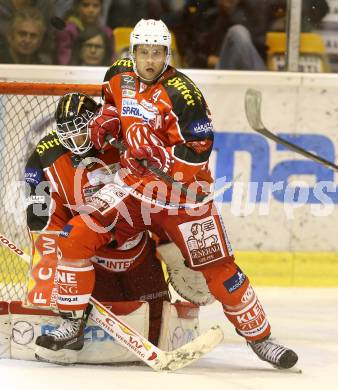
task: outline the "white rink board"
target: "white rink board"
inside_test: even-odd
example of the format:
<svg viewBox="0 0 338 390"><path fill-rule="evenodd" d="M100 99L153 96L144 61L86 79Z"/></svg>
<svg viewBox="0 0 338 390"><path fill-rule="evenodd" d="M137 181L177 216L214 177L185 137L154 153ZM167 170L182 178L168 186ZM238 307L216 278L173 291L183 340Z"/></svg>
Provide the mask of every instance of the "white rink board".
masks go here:
<svg viewBox="0 0 338 390"><path fill-rule="evenodd" d="M211 110L216 131L215 148L212 159L212 167L218 178L226 173L229 180L241 173L239 183L224 196L222 204L222 213L234 248L239 251L332 252L338 251L338 242L336 235L338 222L338 192L335 187L336 175L331 171L288 151L277 149L277 145L251 130L246 120L244 109L244 96L247 88L255 88L261 90L263 96L262 117L266 127L283 136L291 136L300 135L300 145L316 153L322 153L325 158L335 160L338 143L338 119L337 98L338 76L333 74L315 74L255 72L239 72L186 70L185 72L195 81L204 94ZM101 83L106 68L65 67L56 67L12 66L0 65L0 74L3 79L20 81L27 80L60 82ZM288 191L272 195L271 191L267 192L266 198L254 201L244 198L249 181L260 183L274 183L282 181L288 183ZM294 180L300 181L300 196L296 202L284 201L285 195L289 200L294 191ZM319 186L323 181L328 183L333 191L330 199ZM255 184L250 185L251 192L255 190ZM296 142L295 138L287 138L292 142ZM318 191L317 196L312 193L314 189Z"/></svg>

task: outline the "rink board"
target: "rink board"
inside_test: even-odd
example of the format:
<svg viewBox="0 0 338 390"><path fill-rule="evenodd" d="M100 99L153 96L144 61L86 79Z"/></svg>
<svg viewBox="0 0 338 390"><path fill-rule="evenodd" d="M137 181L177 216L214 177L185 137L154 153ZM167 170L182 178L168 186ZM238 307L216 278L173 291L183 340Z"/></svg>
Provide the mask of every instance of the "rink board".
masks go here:
<svg viewBox="0 0 338 390"><path fill-rule="evenodd" d="M338 145L338 114L336 94L338 83L338 76L333 74L316 75L295 73L204 71L191 70L185 72L196 82L204 94L211 110L215 129L215 141L211 167L218 180L217 187L241 174L234 187L216 200L239 262L248 273L258 284L338 286L338 242L337 238L338 224L338 192L336 186L336 174L330 170L284 149L251 130L245 117L244 104L245 91L249 88L256 88L262 92L262 120L268 128L282 137L334 162ZM0 74L16 80L37 80L37 72L43 81L59 82L100 83L105 72L104 68L89 69L84 67L42 67L38 73L34 67L27 66L24 73L21 66L14 66L9 69L2 65Z"/></svg>

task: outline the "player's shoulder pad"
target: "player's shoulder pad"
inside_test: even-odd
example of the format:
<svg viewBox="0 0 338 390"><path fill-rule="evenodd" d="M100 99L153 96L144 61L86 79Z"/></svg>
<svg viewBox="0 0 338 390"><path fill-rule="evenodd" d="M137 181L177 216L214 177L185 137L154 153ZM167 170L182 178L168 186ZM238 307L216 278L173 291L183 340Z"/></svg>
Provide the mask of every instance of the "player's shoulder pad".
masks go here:
<svg viewBox="0 0 338 390"><path fill-rule="evenodd" d="M163 81L162 84L166 91L174 107L176 106L181 108L187 106L192 108L197 107L205 106L205 101L203 95L199 89L191 79L182 72L176 71L173 75Z"/></svg>
<svg viewBox="0 0 338 390"><path fill-rule="evenodd" d="M133 64L131 59L127 58L122 58L124 59L119 59L113 63L113 64L107 71L104 78L104 81L108 81L113 77L119 74L126 72L133 72Z"/></svg>
<svg viewBox="0 0 338 390"><path fill-rule="evenodd" d="M38 155L41 162L42 169L48 167L52 164L61 156L68 152L68 151L60 142L56 134L55 130L51 130L50 132L39 141L35 149L36 154Z"/></svg>

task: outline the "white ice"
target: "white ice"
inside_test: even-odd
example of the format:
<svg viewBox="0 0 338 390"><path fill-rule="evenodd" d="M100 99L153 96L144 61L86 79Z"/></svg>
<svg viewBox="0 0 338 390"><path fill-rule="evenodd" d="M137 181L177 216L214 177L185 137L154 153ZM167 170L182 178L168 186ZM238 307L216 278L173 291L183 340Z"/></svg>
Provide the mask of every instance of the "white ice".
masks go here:
<svg viewBox="0 0 338 390"><path fill-rule="evenodd" d="M113 390L220 390L253 390L278 389L289 390L298 389L311 390L338 389L338 288L319 289L289 288L256 288L272 326L273 336L286 345L293 348L299 355L298 367L302 372L276 370L266 363L259 360L247 347L241 338L235 334L232 328L226 321L218 304L214 304L201 310L201 325L203 330L216 322L224 326L225 343L192 365L175 372L156 373L146 366L97 366L81 365L64 367L37 362L30 362L15 360L0 360L0 389L12 390L52 390L85 389L102 390L106 389Z"/></svg>

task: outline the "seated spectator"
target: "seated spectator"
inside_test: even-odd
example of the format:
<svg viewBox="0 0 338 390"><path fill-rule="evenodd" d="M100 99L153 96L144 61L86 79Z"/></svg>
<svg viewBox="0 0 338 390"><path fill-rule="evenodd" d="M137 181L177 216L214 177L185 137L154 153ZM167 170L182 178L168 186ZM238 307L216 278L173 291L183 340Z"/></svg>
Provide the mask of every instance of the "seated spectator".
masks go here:
<svg viewBox="0 0 338 390"><path fill-rule="evenodd" d="M80 34L74 43L74 48L72 54L71 65L96 66L108 66L113 63L111 43L106 34L100 29L96 27L89 27L80 33Z"/></svg>
<svg viewBox="0 0 338 390"><path fill-rule="evenodd" d="M206 0L202 2L195 0L187 0L186 4L180 18L180 23L173 28L175 35L181 38L176 41L179 51L187 67L200 68L237 69L244 70L265 70L265 36L273 19L271 11L272 4L277 0ZM195 32L198 25L198 33Z"/></svg>
<svg viewBox="0 0 338 390"><path fill-rule="evenodd" d="M329 11L329 6L327 0L303 0L302 5L301 28L302 32L310 32L319 29L322 20ZM276 18L271 26L270 31L275 31L284 32L286 29L287 0L273 0L273 6L277 15L278 13L278 18Z"/></svg>
<svg viewBox="0 0 338 390"><path fill-rule="evenodd" d="M53 30L49 22L51 18L55 13L56 8L55 5L55 0L0 0L0 47L6 39L9 27L11 22L14 17L15 13L27 7L34 7L38 9L44 17L46 29L41 46L39 51L44 53L45 56L50 56L53 49L54 43ZM0 48L1 52L3 49L1 46Z"/></svg>
<svg viewBox="0 0 338 390"><path fill-rule="evenodd" d="M108 10L107 17L107 25L113 29L117 27L132 27L142 18L147 18L146 0L113 0Z"/></svg>
<svg viewBox="0 0 338 390"><path fill-rule="evenodd" d="M46 29L45 20L39 9L32 7L26 7L21 10L16 12L10 24L6 39L0 49L0 63L31 64L51 64L51 55L47 55L41 51L41 45Z"/></svg>
<svg viewBox="0 0 338 390"><path fill-rule="evenodd" d="M45 20L46 24L48 23L50 19L55 13L55 0L0 0L0 33L6 36L11 21L13 18L15 13L20 10L27 7L34 7L39 9Z"/></svg>
<svg viewBox="0 0 338 390"><path fill-rule="evenodd" d="M218 55L210 55L208 58L208 67L216 67L217 69L238 70L265 70L265 36L268 27L266 17L267 3L259 2L251 0L217 0L217 4L219 12L212 32L213 36L224 36Z"/></svg>
<svg viewBox="0 0 338 390"><path fill-rule="evenodd" d="M114 40L112 31L109 27L100 25L100 17L102 10L103 0L74 0L74 7L70 15L67 20L66 26L64 30L56 32L56 60L58 64L66 65L70 64L75 41L81 32L90 27L98 27L105 33L110 42L112 53L115 54L114 45Z"/></svg>
<svg viewBox="0 0 338 390"><path fill-rule="evenodd" d="M176 22L170 26L171 29L177 38L177 47L183 62L183 67L194 68L208 68L208 58L209 52L211 53L209 46L213 44L212 42L208 42L207 35L217 15L217 11L213 5L214 1L212 0L206 0L202 2L195 0L186 0L184 7L177 15Z"/></svg>

